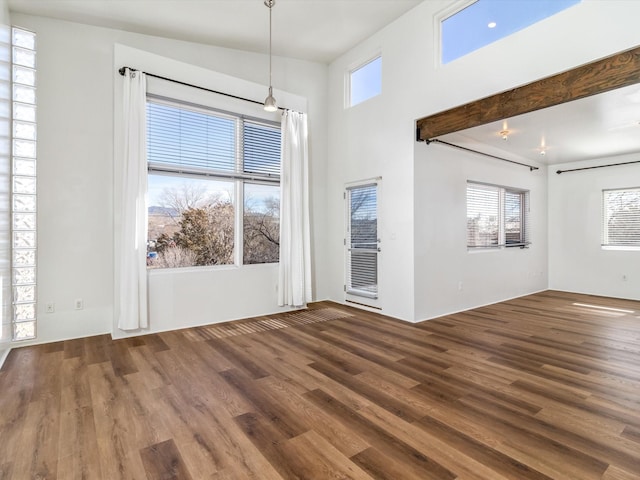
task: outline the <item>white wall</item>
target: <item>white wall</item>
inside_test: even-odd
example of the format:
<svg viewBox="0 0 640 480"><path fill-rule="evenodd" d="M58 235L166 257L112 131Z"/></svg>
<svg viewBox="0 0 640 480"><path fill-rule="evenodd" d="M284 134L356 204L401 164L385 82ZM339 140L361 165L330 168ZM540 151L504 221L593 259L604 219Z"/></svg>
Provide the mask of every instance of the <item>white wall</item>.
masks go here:
<svg viewBox="0 0 640 480"><path fill-rule="evenodd" d="M426 1L331 64L329 72L329 177L335 181L329 189L328 218L344 218L340 190L343 182L379 175L383 177L384 197L381 201L384 251L380 264L381 305L383 313L408 320L420 320L541 290L548 287L547 220L547 182L545 169L531 172L524 168L415 141L415 119L528 83L640 44L640 33L635 20L640 14L640 2L585 0L580 4L513 35L444 66L439 65L436 17L452 5L447 1ZM527 250L509 249L494 252L468 253L465 247L465 180L473 180L531 189L533 245ZM344 72L376 51L381 51L383 59L383 94L353 109L343 109ZM331 263L331 299L343 301L342 222L329 223L329 255Z"/></svg>
<svg viewBox="0 0 640 480"><path fill-rule="evenodd" d="M405 83L397 70L405 70L403 53L395 45L406 43L403 39L404 33L395 29L396 22L331 64L329 70L329 136L328 177L331 181L327 189L328 223L328 249L327 262L330 266L330 298L335 301L344 301L345 266L344 247L345 206L343 196L345 184L381 176L378 204L378 235L381 240L379 260L379 301L374 303L385 314L406 320L413 320L413 252L414 236L413 168L414 106L405 100ZM382 94L350 108L345 108L345 85L347 72L382 52Z"/></svg>
<svg viewBox="0 0 640 480"><path fill-rule="evenodd" d="M38 36L38 127L39 131L38 210L39 234L38 343L111 332L114 315L114 111L120 100L114 96L115 82L122 81L114 66L114 48L118 44L257 83L267 81L268 58L262 55L154 37L32 16L12 14L13 22L36 32ZM163 311L151 310L158 320L154 322L154 329L164 329L241 317L253 311L252 295L263 305L260 313L270 313L275 305L273 273L269 268L256 267L255 273L238 280L237 273L220 272L220 277L197 280L211 281L211 289L228 287L224 292L216 297L202 285L181 291L184 285L195 285L175 279L171 299ZM321 264L324 248L324 223L323 191L326 180L325 162L326 148L326 66L309 62L275 57L273 83L279 89L306 98L309 116L314 248L316 264ZM326 281L322 278L323 268L317 268L315 279L315 298L326 298ZM85 309L76 311L72 308L76 298L84 299ZM55 301L56 313L45 314L44 305ZM181 323L173 324L167 314L170 310ZM156 282L164 289L169 288L163 277ZM251 290L236 288L239 282ZM273 300L267 300L267 292L271 293Z"/></svg>
<svg viewBox="0 0 640 480"><path fill-rule="evenodd" d="M11 92L10 23L11 23L6 0L0 0L0 305L0 313L1 317L0 326L0 368L10 349L12 310L11 265L11 244L10 229L11 221L10 212L11 144L10 140L11 130Z"/></svg>
<svg viewBox="0 0 640 480"><path fill-rule="evenodd" d="M640 251L604 250L601 246L602 218L602 189L640 187L640 165L635 164L556 174L556 170L561 170L637 161L639 156L635 154L560 165L549 167L549 255L550 289L640 300Z"/></svg>
<svg viewBox="0 0 640 480"><path fill-rule="evenodd" d="M451 3L443 0L424 2L328 66L281 58L274 58L274 84L280 89L307 98L310 127L315 298L344 301L344 205L342 197L344 183L381 176L380 231L382 242L380 287L382 312L408 321L418 320L547 288L547 263L545 216L547 194L544 170L536 172L415 142L415 119L529 82L640 44L640 31L635 24L640 15L640 2L588 0L549 19L445 66L438 66L434 16ZM261 55L17 14L11 20L38 33L39 57L39 342L110 332L113 318L114 234L113 188L114 86L121 79L114 70L114 47L116 43L257 83L264 83L268 59ZM471 254L464 249L464 218L454 219L464 213L464 182L469 179L531 189L534 244L531 249ZM172 299L162 311L154 311L160 329L173 327L172 320L187 312L192 323L208 322L217 315L228 320L246 315L247 295L234 289L222 303L206 298L208 291L195 288L198 278L184 284L179 277L158 277L157 293L170 292ZM344 72L379 52L383 55L383 94L351 109L344 109ZM264 266L245 284L262 295L273 287L273 272ZM72 308L74 298L84 298L85 309L77 312ZM56 302L56 314L44 314L44 304ZM554 209L555 193L549 194L550 209ZM552 268L551 285L556 286L556 270ZM480 282L491 271L492 280ZM217 276L213 284L225 284Z"/></svg>
<svg viewBox="0 0 640 480"><path fill-rule="evenodd" d="M416 319L426 319L543 290L547 288L547 227L546 220L547 206L546 169L531 171L526 168L497 161L487 160L470 153L450 151L450 147L434 144L430 145L420 144L416 151L416 196L416 299ZM527 249L514 248L468 251L466 225L466 189L468 180L530 190L530 222L531 244Z"/></svg>

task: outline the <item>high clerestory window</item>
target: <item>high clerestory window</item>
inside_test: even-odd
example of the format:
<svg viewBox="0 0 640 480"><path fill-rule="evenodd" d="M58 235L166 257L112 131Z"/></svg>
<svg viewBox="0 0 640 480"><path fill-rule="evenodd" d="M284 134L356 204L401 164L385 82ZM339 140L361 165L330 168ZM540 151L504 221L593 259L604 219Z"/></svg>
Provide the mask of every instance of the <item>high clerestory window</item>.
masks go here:
<svg viewBox="0 0 640 480"><path fill-rule="evenodd" d="M355 68L349 72L348 79L348 106L352 107L369 99L378 95L382 92L382 57L378 55Z"/></svg>
<svg viewBox="0 0 640 480"><path fill-rule="evenodd" d="M167 268L268 263L279 262L280 160L280 125L260 119L249 118L200 106L163 99L149 97L147 104L148 154L148 242L147 263L150 268Z"/></svg>
<svg viewBox="0 0 640 480"><path fill-rule="evenodd" d="M520 0L516 1L496 0L475 0L441 21L441 62L445 64L547 18L580 2L582 0Z"/></svg>

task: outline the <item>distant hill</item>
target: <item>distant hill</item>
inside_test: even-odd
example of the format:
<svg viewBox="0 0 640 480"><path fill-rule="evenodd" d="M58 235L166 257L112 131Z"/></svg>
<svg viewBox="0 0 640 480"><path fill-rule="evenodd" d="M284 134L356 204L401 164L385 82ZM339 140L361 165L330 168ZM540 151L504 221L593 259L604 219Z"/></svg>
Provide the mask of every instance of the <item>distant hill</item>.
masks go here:
<svg viewBox="0 0 640 480"><path fill-rule="evenodd" d="M166 216L175 217L179 216L177 210L170 208L158 206L150 206L148 210L148 214L151 215Z"/></svg>

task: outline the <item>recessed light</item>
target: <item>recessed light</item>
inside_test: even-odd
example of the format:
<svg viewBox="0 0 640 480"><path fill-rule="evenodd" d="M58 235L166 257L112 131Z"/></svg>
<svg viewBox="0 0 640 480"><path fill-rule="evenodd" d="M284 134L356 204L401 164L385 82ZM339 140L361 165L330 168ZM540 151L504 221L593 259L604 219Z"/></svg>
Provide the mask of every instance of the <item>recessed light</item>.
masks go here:
<svg viewBox="0 0 640 480"><path fill-rule="evenodd" d="M488 28L492 29L496 27L497 25L497 23L492 21L493 22L488 23Z"/></svg>

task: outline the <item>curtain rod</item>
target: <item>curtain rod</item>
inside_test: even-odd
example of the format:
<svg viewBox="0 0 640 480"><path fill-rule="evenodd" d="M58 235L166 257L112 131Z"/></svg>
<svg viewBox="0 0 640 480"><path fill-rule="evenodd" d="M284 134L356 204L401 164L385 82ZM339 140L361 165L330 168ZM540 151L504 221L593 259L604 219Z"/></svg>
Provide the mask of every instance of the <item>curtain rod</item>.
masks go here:
<svg viewBox="0 0 640 480"><path fill-rule="evenodd" d="M601 168L616 166L626 165L631 164L640 163L640 160L635 160L637 161L633 161L611 164L595 166L571 169L561 170L557 170L556 173L559 174L567 172L571 172L585 170Z"/></svg>
<svg viewBox="0 0 640 480"><path fill-rule="evenodd" d="M145 75L162 80L167 81L185 86L190 87L236 99L263 106L265 104L262 102L231 94L188 83L166 77L147 72L142 71ZM125 76L125 70L128 69L131 71L139 71L138 69L130 68L132 67L122 66L118 71L120 75ZM290 110L283 107L276 107L280 110Z"/></svg>
<svg viewBox="0 0 640 480"><path fill-rule="evenodd" d="M465 147L440 140L436 139L432 139L430 140L426 140L426 144L428 145L432 143L438 143L469 152L474 153L495 159L507 162L526 167L530 169L530 171L538 170L540 168L515 161L507 159L486 153L478 151Z"/></svg>

